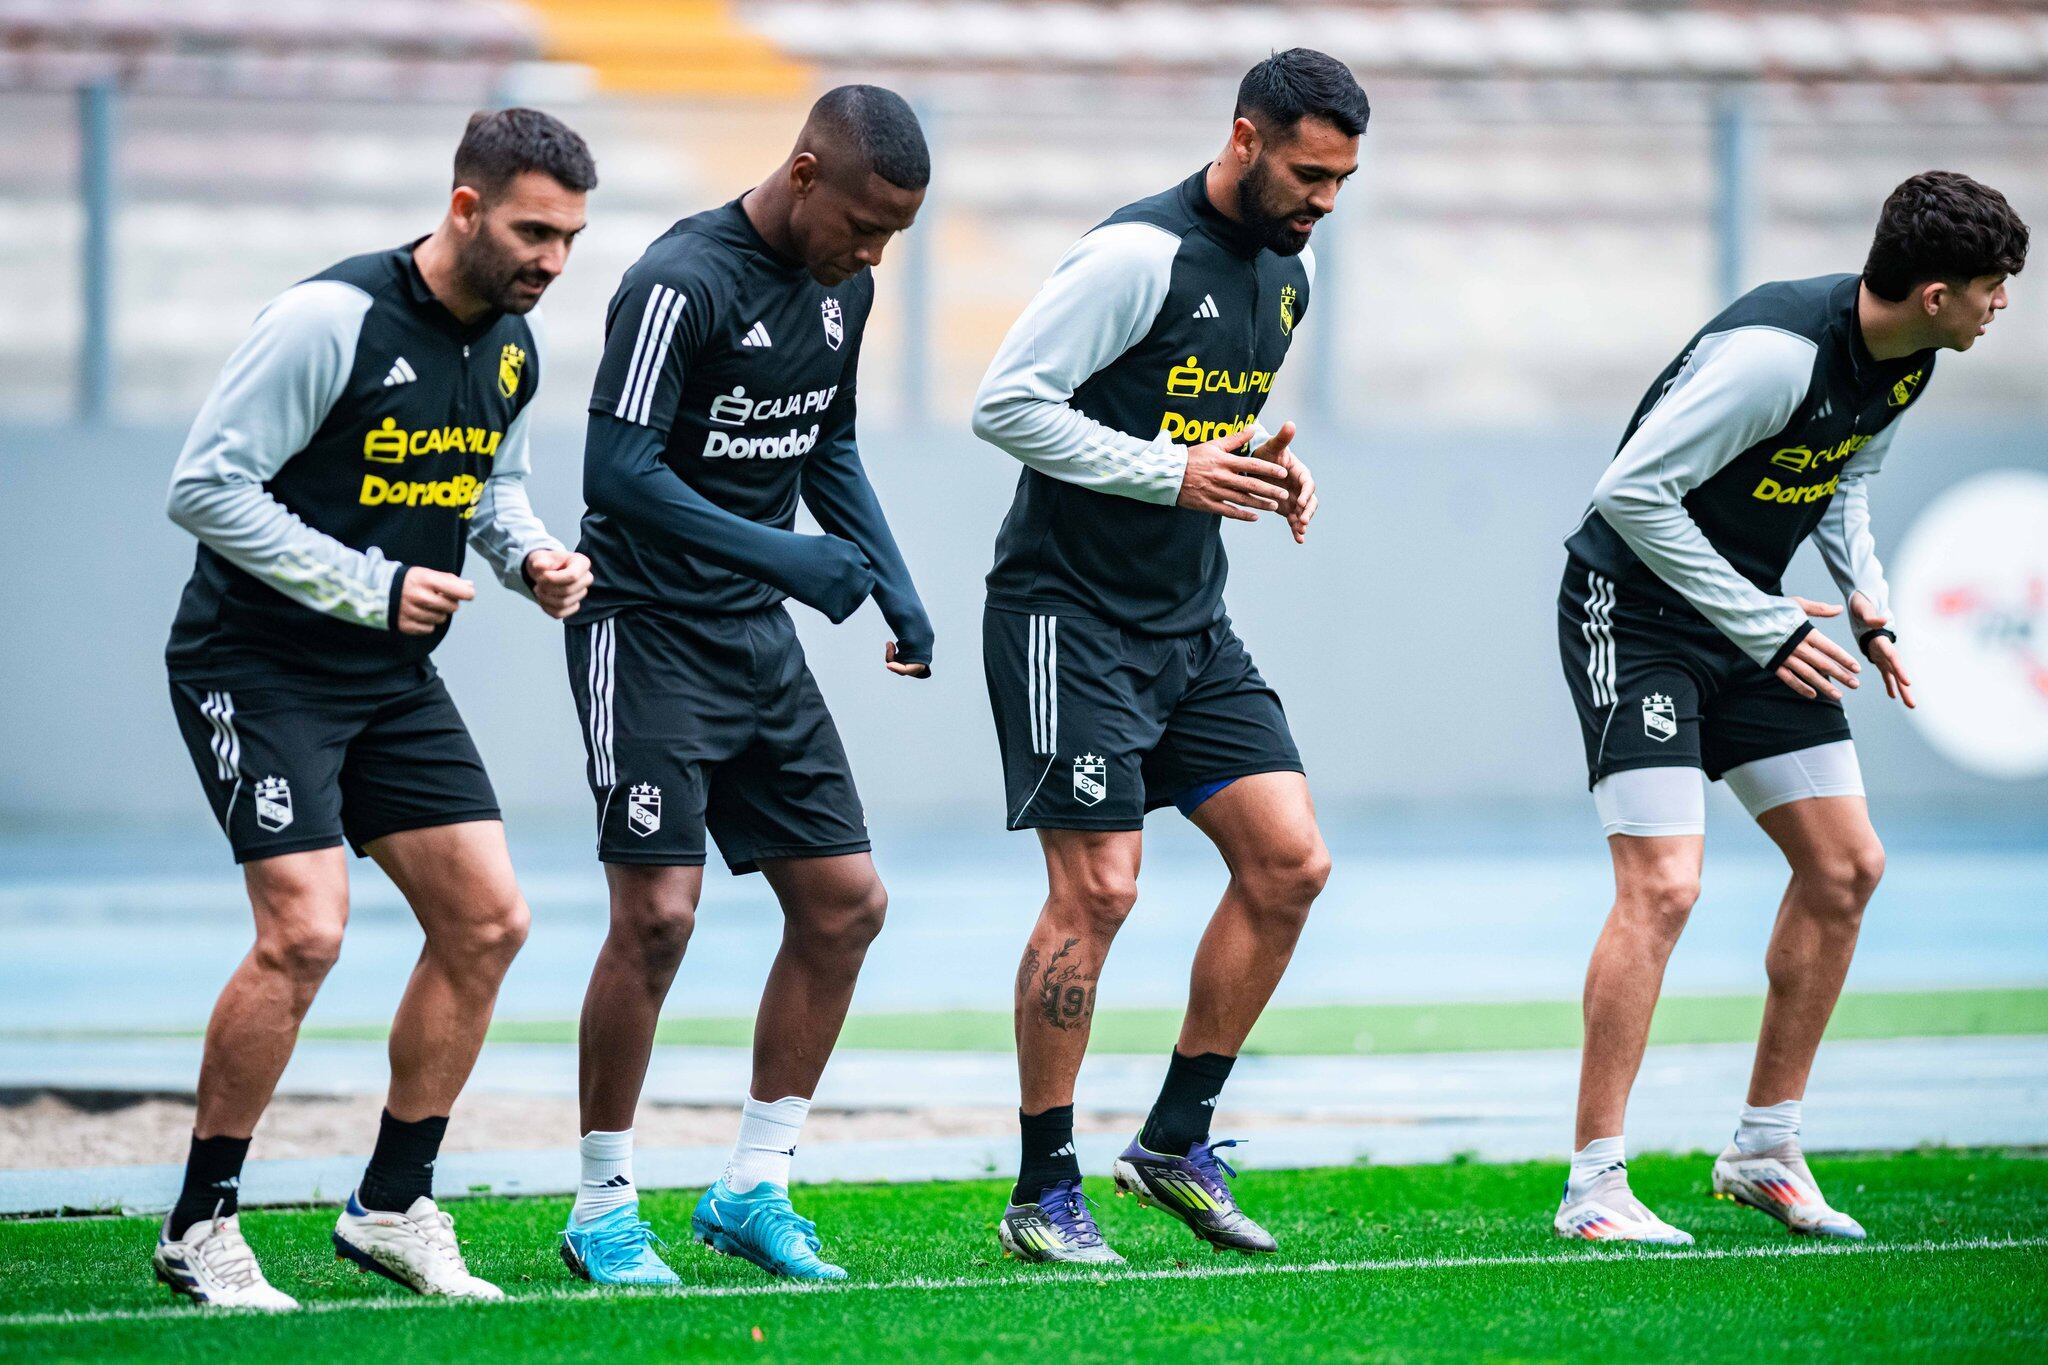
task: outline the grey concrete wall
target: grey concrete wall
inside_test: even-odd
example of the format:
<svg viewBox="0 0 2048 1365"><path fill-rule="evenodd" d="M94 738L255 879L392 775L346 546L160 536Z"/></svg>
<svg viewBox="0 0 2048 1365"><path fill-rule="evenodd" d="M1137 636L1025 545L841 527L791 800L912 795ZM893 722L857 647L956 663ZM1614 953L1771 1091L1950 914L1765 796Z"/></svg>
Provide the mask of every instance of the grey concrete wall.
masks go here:
<svg viewBox="0 0 2048 1365"><path fill-rule="evenodd" d="M1556 656L1554 612L1563 537L1577 517L1622 421L1618 414L1576 430L1400 431L1303 423L1302 451L1315 464L1326 505L1308 547L1295 547L1278 523L1229 527L1232 614L1266 675L1283 693L1324 806L1583 801L1582 759ZM161 513L162 493L181 430L0 427L0 536L8 561L0 603L0 821L86 826L188 819L202 810L170 713L159 656L193 546ZM840 720L871 808L939 824L999 824L1001 789L979 658L981 581L1016 466L960 432L872 432L863 441L868 460L940 629L937 677L924 683L894 678L880 666L885 628L871 606L839 629L796 609L817 672ZM526 602L487 584L437 658L472 723L507 806L581 821L588 815L559 631ZM1915 512L1943 487L1975 471L2004 466L2048 467L2048 438L2036 426L1983 426L1950 419L1936 390L1915 412L1874 495L1881 538L1894 545ZM1867 693L1851 703L1872 793L1884 799L1980 802L2048 816L2048 782L1997 784L1964 773L1931 750L1893 706ZM580 428L552 427L537 440L536 503L551 525L567 532L579 511ZM1833 595L1810 553L1795 571L1793 590Z"/></svg>

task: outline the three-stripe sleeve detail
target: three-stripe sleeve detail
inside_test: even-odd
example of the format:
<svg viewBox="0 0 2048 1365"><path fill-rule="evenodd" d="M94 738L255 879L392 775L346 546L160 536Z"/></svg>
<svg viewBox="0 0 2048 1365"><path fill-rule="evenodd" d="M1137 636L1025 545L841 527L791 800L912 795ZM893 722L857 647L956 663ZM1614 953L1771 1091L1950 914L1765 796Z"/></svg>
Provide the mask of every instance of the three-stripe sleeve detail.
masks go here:
<svg viewBox="0 0 2048 1365"><path fill-rule="evenodd" d="M651 289L642 313L641 323L627 371L627 380L615 413L622 419L645 425L650 421L653 401L676 325L686 302L685 296L667 286L658 284Z"/></svg>

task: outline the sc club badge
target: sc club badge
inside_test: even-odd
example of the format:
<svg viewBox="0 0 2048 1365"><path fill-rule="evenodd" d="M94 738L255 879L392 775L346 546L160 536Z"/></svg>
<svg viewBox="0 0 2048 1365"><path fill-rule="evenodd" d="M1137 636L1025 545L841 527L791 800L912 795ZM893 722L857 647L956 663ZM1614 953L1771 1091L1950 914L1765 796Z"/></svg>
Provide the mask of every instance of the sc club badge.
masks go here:
<svg viewBox="0 0 2048 1365"><path fill-rule="evenodd" d="M275 776L262 778L256 785L254 794L257 823L262 830L273 833L280 832L292 824L294 817L291 791L287 779Z"/></svg>
<svg viewBox="0 0 2048 1365"><path fill-rule="evenodd" d="M1648 737L1659 742L1667 742L1676 736L1678 730L1674 704L1671 698L1662 694L1653 694L1643 699L1642 710L1644 729Z"/></svg>
<svg viewBox="0 0 2048 1365"><path fill-rule="evenodd" d="M825 336L830 348L836 351L841 348L844 339L843 316L841 304L836 298L826 297L821 302L821 316Z"/></svg>
<svg viewBox="0 0 2048 1365"><path fill-rule="evenodd" d="M1297 292L1292 285L1282 287L1279 298L1279 314L1283 334L1290 334L1295 323L1295 307Z"/></svg>
<svg viewBox="0 0 2048 1365"><path fill-rule="evenodd" d="M1096 806L1106 797L1106 765L1100 755L1085 754L1075 759L1073 767L1073 796L1083 806Z"/></svg>
<svg viewBox="0 0 2048 1365"><path fill-rule="evenodd" d="M659 831L661 824L661 791L658 786L642 783L634 786L630 791L627 812L628 826L636 836L647 837Z"/></svg>

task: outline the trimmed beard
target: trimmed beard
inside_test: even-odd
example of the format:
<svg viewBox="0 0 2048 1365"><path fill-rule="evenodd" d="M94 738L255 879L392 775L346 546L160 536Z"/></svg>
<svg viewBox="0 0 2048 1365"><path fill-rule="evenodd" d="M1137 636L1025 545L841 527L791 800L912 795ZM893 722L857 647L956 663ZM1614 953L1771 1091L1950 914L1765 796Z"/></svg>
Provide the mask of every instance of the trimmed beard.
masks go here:
<svg viewBox="0 0 2048 1365"><path fill-rule="evenodd" d="M1267 206L1266 193L1272 181L1262 157L1250 166L1239 180L1237 191L1239 216L1243 225L1264 248L1282 256L1298 256L1309 244L1308 237L1295 232L1289 222L1293 214L1276 214Z"/></svg>

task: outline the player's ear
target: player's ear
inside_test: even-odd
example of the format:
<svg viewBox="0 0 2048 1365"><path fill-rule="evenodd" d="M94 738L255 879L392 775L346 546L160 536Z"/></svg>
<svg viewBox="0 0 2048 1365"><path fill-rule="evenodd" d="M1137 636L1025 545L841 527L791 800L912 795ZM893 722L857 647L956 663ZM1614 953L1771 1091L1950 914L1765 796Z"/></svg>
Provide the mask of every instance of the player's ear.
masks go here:
<svg viewBox="0 0 2048 1365"><path fill-rule="evenodd" d="M1256 160L1262 145L1262 139L1256 124L1248 118L1238 117L1234 123L1230 141L1241 167L1248 167Z"/></svg>
<svg viewBox="0 0 2048 1365"><path fill-rule="evenodd" d="M789 174L791 190L798 199L807 198L818 182L819 161L813 153L805 151L797 153L791 160Z"/></svg>
<svg viewBox="0 0 2048 1365"><path fill-rule="evenodd" d="M1941 281L1935 281L1921 287L1921 301L1924 312L1930 317L1938 315L1948 298L1950 291L1948 284Z"/></svg>
<svg viewBox="0 0 2048 1365"><path fill-rule="evenodd" d="M473 232L482 216L482 198L478 191L469 186L461 185L452 190L448 215L464 232Z"/></svg>

